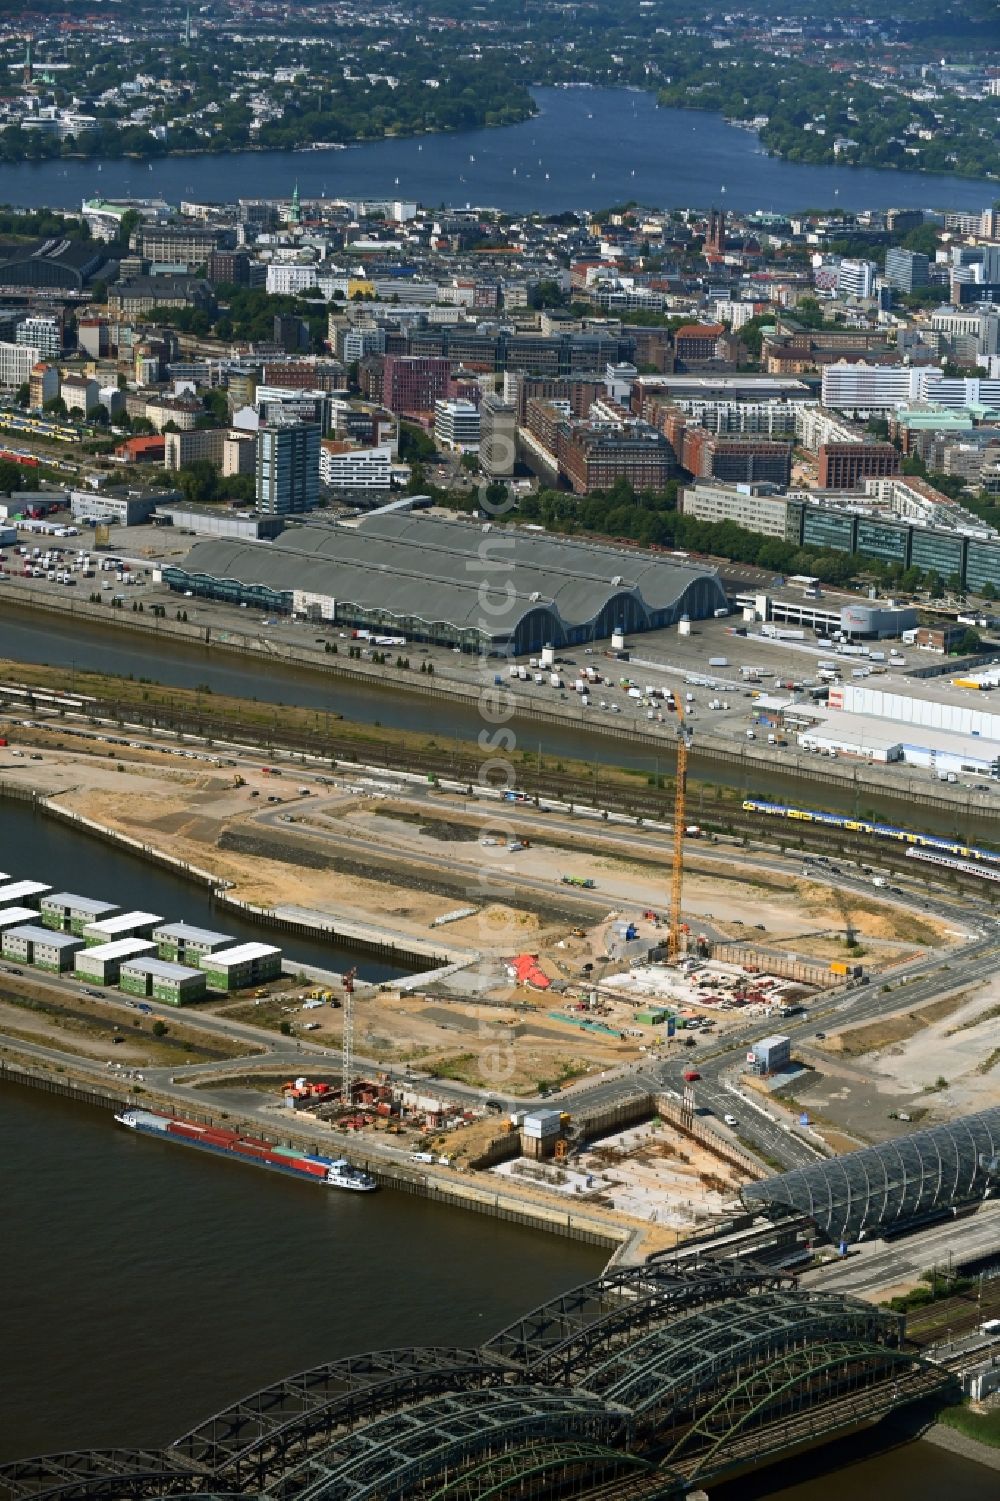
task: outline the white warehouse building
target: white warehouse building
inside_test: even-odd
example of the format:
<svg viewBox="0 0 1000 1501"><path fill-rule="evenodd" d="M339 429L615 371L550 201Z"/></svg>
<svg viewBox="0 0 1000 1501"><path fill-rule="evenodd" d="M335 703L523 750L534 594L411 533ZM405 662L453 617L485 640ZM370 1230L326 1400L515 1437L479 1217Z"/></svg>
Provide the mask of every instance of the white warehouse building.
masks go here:
<svg viewBox="0 0 1000 1501"><path fill-rule="evenodd" d="M912 693L862 684L844 684L831 687L828 707L852 714L860 714L891 721L898 726L914 726L1000 742L1000 713L988 711L946 695L945 684L939 696L923 696Z"/></svg>
<svg viewBox="0 0 1000 1501"><path fill-rule="evenodd" d="M935 695L847 683L830 686L827 711L817 710L815 723L802 730L797 739L803 749L840 754L877 763L897 762L932 771L942 780L957 780L969 776L1000 776L1000 716L961 701L962 691L949 684L935 684ZM907 683L908 690L918 685Z"/></svg>

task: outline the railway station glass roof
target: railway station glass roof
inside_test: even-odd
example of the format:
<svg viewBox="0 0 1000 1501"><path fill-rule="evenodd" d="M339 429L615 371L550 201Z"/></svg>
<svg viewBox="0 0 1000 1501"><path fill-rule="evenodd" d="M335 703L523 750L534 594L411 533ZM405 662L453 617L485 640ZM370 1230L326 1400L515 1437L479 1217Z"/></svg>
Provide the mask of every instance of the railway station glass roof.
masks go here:
<svg viewBox="0 0 1000 1501"><path fill-rule="evenodd" d="M935 1212L976 1201L1000 1186L1000 1106L745 1186L741 1197L749 1210L796 1211L808 1216L833 1242L867 1239Z"/></svg>

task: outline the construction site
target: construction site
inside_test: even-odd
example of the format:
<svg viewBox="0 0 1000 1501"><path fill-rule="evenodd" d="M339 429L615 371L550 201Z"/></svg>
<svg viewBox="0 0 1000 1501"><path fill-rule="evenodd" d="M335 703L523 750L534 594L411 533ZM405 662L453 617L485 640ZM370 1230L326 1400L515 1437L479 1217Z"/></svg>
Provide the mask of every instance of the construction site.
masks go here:
<svg viewBox="0 0 1000 1501"><path fill-rule="evenodd" d="M781 1088L808 1086L820 1055L816 1020L838 1010L838 1032L909 968L947 950L961 936L957 916L821 855L751 847L745 837L705 831L688 807L689 729L680 697L671 701L678 734L670 824L498 789L277 753L266 764L250 749L130 731L127 738L63 720L10 723L0 777L56 812L188 869L209 872L228 908L285 932L281 978L211 996L185 1009L192 1027L200 1017L274 1042L258 1056L202 1061L169 1076L194 1099L263 1115L273 1125L310 1122L323 1138L376 1145L436 1170L496 1176L516 1191L589 1204L672 1234L716 1219L743 1182L787 1161L790 1140L807 1153L829 1150L815 1124L779 1101ZM296 959L296 935L349 935L360 958L336 970ZM365 954L426 955L388 981L369 977ZM49 1045L60 1033L51 1011L17 1017L21 1035ZM830 1138L838 1148L853 1141L841 1123ZM143 1064L133 1047L120 1069Z"/></svg>

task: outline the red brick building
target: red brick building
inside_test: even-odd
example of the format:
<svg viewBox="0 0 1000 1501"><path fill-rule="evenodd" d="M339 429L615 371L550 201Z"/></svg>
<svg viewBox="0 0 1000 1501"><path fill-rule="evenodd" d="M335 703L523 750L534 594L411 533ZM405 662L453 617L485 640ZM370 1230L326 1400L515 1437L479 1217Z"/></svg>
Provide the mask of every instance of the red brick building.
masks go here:
<svg viewBox="0 0 1000 1501"><path fill-rule="evenodd" d="M684 325L676 330L674 338L675 359L684 362L702 362L716 359L718 342L726 334L726 328L722 323L701 325Z"/></svg>
<svg viewBox="0 0 1000 1501"><path fill-rule="evenodd" d="M432 411L437 400L448 397L451 361L444 357L386 355L384 359L381 400L394 413L411 413Z"/></svg>
<svg viewBox="0 0 1000 1501"><path fill-rule="evenodd" d="M662 490L677 471L671 447L661 434L643 423L620 427L580 424L563 421L557 431L557 455L560 469L576 494L587 494L598 489L610 489L619 478L625 478L637 492L646 489Z"/></svg>
<svg viewBox="0 0 1000 1501"><path fill-rule="evenodd" d="M865 479L887 477L897 474L900 468L900 454L892 444L883 442L863 443L833 443L820 446L818 453L818 484L821 489L848 489L862 488Z"/></svg>

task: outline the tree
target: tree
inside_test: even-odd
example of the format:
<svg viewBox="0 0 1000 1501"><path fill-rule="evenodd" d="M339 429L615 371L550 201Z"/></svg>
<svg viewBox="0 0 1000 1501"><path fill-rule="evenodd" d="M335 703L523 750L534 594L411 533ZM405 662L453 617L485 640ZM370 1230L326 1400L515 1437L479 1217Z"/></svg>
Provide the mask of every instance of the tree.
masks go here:
<svg viewBox="0 0 1000 1501"><path fill-rule="evenodd" d="M964 655L978 653L982 648L982 638L976 630L969 628L965 632L958 644L957 649L960 654Z"/></svg>
<svg viewBox="0 0 1000 1501"><path fill-rule="evenodd" d="M187 501L191 503L212 501L218 498L219 488L219 474L214 465L207 459L196 459L177 471L177 481Z"/></svg>
<svg viewBox="0 0 1000 1501"><path fill-rule="evenodd" d="M28 406L30 398L30 386L28 382L23 382L18 388L15 399L17 405L23 408Z"/></svg>
<svg viewBox="0 0 1000 1501"><path fill-rule="evenodd" d="M438 456L433 440L420 428L412 424L401 422L399 432L399 456L405 462L432 461Z"/></svg>
<svg viewBox="0 0 1000 1501"><path fill-rule="evenodd" d="M23 477L23 471L17 463L9 460L0 460L0 493L9 494L23 487L22 481Z"/></svg>
<svg viewBox="0 0 1000 1501"><path fill-rule="evenodd" d="M168 1028L165 1022L160 1019L158 1019L153 1022L151 1030L154 1036L158 1037L162 1037L167 1034Z"/></svg>
<svg viewBox="0 0 1000 1501"><path fill-rule="evenodd" d="M984 586L981 592L983 598L988 601L995 601L997 598L997 589L991 582L987 582Z"/></svg>
<svg viewBox="0 0 1000 1501"><path fill-rule="evenodd" d="M46 400L43 406L43 411L58 416L63 417L67 417L67 407L64 400L60 395Z"/></svg>

